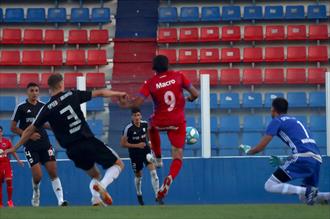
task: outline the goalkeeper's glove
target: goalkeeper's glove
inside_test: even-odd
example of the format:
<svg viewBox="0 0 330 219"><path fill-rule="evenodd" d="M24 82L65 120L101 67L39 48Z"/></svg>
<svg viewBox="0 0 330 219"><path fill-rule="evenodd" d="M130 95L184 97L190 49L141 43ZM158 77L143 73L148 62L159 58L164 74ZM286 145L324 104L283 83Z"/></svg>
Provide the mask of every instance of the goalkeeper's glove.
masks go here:
<svg viewBox="0 0 330 219"><path fill-rule="evenodd" d="M292 159L293 158L292 156L284 157L280 157L272 155L269 159L269 161L270 165L274 167L278 167L282 165L287 161Z"/></svg>
<svg viewBox="0 0 330 219"><path fill-rule="evenodd" d="M251 146L242 144L239 146L239 148L243 153L248 154L248 152L251 150Z"/></svg>

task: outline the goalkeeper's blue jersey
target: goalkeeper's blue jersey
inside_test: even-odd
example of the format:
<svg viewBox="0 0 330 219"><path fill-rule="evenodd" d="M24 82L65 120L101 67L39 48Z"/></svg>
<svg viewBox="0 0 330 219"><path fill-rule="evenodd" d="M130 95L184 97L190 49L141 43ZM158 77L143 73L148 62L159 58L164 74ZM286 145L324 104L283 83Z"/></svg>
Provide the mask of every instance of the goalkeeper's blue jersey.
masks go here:
<svg viewBox="0 0 330 219"><path fill-rule="evenodd" d="M310 133L302 123L294 117L286 114L285 115L281 115L272 119L272 120L268 126L266 131L266 135L277 136L291 148L293 154L309 152L316 154L320 154L320 152L315 141L312 137Z"/></svg>

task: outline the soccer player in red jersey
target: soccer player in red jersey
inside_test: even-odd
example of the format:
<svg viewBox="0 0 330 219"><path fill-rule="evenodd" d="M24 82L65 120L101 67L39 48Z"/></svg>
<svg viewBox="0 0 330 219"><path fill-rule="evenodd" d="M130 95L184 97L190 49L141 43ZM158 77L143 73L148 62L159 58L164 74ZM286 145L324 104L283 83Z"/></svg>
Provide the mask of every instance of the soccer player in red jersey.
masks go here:
<svg viewBox="0 0 330 219"><path fill-rule="evenodd" d="M3 151L12 147L11 141L3 137L3 127L0 126L0 176L0 207L1 209L3 205L2 200L2 184L5 180L6 181L7 189L7 201L8 207L14 207L14 204L12 200L13 187L12 182L12 176L13 176L9 157L6 156L6 154L2 154ZM13 153L13 155L19 164L19 165L23 166L23 163L19 158L16 153Z"/></svg>
<svg viewBox="0 0 330 219"><path fill-rule="evenodd" d="M159 131L166 131L172 147L172 158L173 158L169 173L159 191L157 195L157 201L161 204L163 199L168 192L170 186L175 178L178 174L182 166L183 149L185 144L186 129L186 125L184 109L186 100L191 102L198 98L199 94L198 90L193 86L188 78L178 71L174 71L168 70L169 66L167 57L163 55L158 55L153 60L153 69L156 73L153 77L146 81L142 87L138 96L132 99L122 98L120 99L119 103L122 107L131 108L138 107L143 104L144 100L150 95L154 103L154 112L150 119L149 133L152 149L156 157L156 166L162 166L161 155L161 145ZM186 99L182 90L188 91L190 95Z"/></svg>

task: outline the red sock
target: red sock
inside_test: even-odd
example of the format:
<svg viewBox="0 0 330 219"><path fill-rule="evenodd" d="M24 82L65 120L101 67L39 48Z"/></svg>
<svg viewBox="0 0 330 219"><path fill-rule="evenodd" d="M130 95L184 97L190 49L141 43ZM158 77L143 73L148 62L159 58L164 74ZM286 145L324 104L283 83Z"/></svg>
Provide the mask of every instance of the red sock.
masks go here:
<svg viewBox="0 0 330 219"><path fill-rule="evenodd" d="M12 200L13 187L12 184L12 179L8 179L6 180L7 188L8 201Z"/></svg>
<svg viewBox="0 0 330 219"><path fill-rule="evenodd" d="M161 157L160 137L159 132L157 129L153 128L149 129L149 136L151 143L152 149L156 157L159 158Z"/></svg>
<svg viewBox="0 0 330 219"><path fill-rule="evenodd" d="M171 175L173 180L174 180L180 171L180 170L182 166L182 160L178 159L174 159L171 164L169 175Z"/></svg>

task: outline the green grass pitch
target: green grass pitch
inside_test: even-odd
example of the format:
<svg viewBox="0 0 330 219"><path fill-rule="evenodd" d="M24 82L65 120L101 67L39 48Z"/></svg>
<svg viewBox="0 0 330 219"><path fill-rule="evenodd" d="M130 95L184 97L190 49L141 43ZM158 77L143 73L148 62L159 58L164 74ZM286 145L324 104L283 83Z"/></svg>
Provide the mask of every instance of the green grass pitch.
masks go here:
<svg viewBox="0 0 330 219"><path fill-rule="evenodd" d="M26 207L17 207L12 209L6 208L0 209L0 219L18 219L22 218L27 219L59 219L63 218L78 219L99 219L103 218L122 219L238 219L242 218L247 219L330 219L330 205L326 205L322 206L318 205L314 206L299 205L281 204L277 204L275 205L188 205L166 206L114 206L105 208L95 207L69 207L65 208L55 207L42 207L38 208Z"/></svg>

